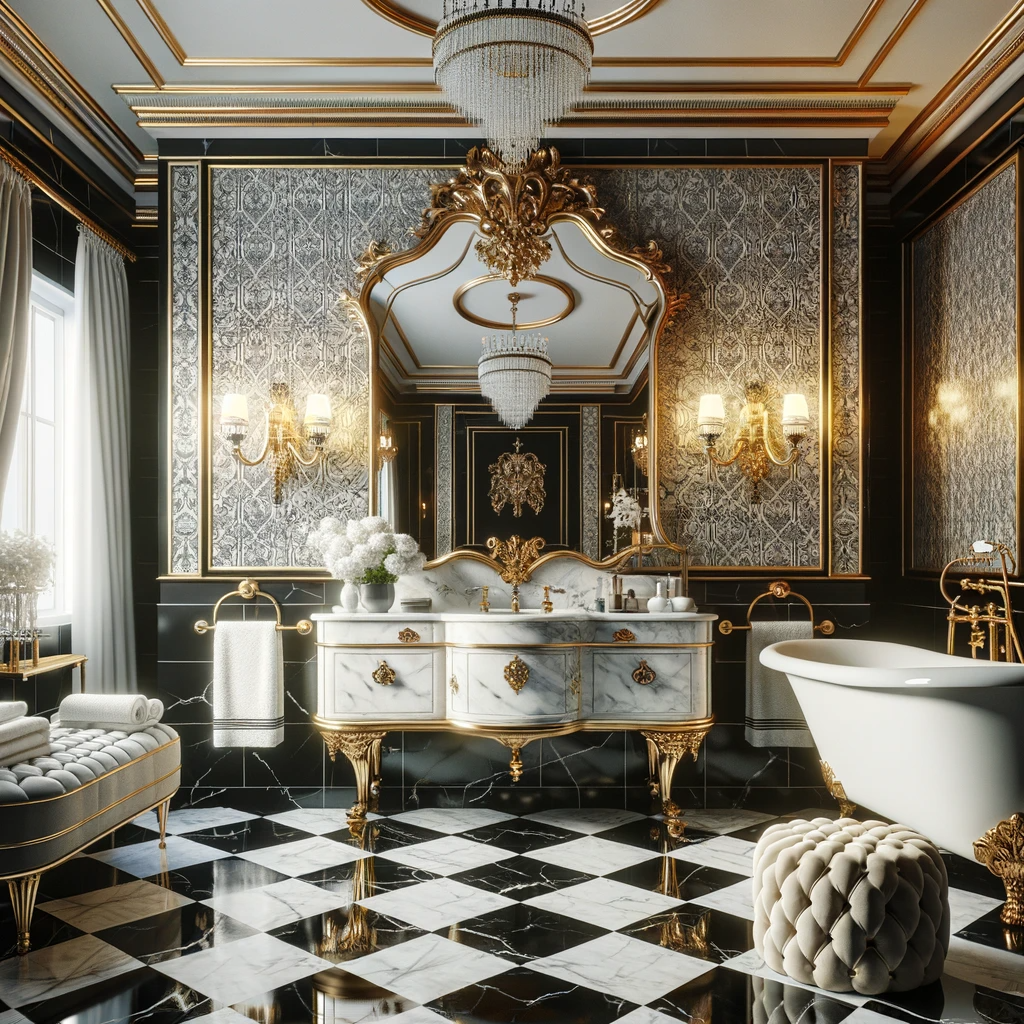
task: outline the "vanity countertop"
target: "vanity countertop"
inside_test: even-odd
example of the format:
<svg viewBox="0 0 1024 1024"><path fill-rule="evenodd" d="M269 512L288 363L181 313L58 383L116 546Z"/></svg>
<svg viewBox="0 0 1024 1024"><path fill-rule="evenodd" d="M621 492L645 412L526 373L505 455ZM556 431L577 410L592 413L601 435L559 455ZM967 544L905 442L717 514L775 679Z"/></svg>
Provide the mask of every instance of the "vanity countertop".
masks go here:
<svg viewBox="0 0 1024 1024"><path fill-rule="evenodd" d="M658 613L613 611L603 613L569 609L557 609L548 613L533 608L514 613L506 609L496 609L486 613L478 611L446 612L391 611L386 613L346 612L323 612L311 614L310 618L315 621L354 621L400 622L405 619L423 622L476 622L481 620L504 622L528 622L536 620L617 621L674 621L713 622L719 618L716 614L693 612L668 612Z"/></svg>

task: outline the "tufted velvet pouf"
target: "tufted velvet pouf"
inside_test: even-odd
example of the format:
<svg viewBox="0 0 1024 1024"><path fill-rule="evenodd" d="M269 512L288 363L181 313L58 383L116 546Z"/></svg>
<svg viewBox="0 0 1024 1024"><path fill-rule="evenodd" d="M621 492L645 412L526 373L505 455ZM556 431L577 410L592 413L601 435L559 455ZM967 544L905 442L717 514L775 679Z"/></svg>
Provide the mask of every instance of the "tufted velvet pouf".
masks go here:
<svg viewBox="0 0 1024 1024"><path fill-rule="evenodd" d="M779 823L766 829L754 852L753 890L755 948L770 968L793 979L829 991L870 995L911 990L940 978L949 942L950 921L947 874L941 857L931 841L904 826L871 821L817 819Z"/></svg>

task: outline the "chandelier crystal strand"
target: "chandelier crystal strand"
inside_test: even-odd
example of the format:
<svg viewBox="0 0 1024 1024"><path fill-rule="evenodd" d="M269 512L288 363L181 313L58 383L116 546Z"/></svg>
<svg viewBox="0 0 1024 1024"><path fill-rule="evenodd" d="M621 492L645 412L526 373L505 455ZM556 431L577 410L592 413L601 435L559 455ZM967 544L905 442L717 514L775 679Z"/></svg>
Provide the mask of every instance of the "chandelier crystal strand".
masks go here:
<svg viewBox="0 0 1024 1024"><path fill-rule="evenodd" d="M482 339L483 347L478 363L478 377L482 395L489 400L500 421L511 429L519 429L531 420L542 399L550 394L552 364L548 354L548 339L538 334L519 334L516 328L517 305L521 296L515 293L509 296L512 303L512 334L496 334Z"/></svg>
<svg viewBox="0 0 1024 1024"><path fill-rule="evenodd" d="M545 128L561 119L581 97L592 67L593 43L585 18L583 5L571 0L455 0L445 4L433 45L435 79L462 114L481 127L490 143L510 169L521 169L538 144Z"/></svg>

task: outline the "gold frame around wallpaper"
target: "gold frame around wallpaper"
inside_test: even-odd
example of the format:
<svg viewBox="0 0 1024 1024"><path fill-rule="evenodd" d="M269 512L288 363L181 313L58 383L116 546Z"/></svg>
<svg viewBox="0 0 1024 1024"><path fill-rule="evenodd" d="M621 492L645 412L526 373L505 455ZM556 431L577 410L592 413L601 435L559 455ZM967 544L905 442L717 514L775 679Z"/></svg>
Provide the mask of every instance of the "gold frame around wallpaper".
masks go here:
<svg viewBox="0 0 1024 1024"><path fill-rule="evenodd" d="M448 173L464 165L448 160L355 159L183 158L161 159L168 172L161 191L168 208L171 200L171 168L177 165L198 166L200 181L200 328L199 407L201 420L199 435L199 573L174 573L170 567L171 510L173 498L169 476L172 435L170 428L170 356L172 343L170 298L173 267L169 252L170 222L167 227L168 256L164 274L167 342L164 355L168 407L164 419L169 436L163 450L167 462L161 471L161 507L169 522L162 534L169 549L161 556L164 580L227 579L247 574L263 580L324 581L328 574L303 566L246 566L212 567L211 490L213 423L211 376L212 339L211 300L212 172L224 168L273 168L420 169ZM821 247L822 294L820 311L821 371L819 383L821 466L820 563L815 567L694 566L701 576L757 578L782 571L808 578L831 578L832 494L832 442L831 293L833 168L840 165L863 166L864 160L837 158L790 160L768 158L756 161L726 160L673 160L670 166L734 167L820 167L822 176ZM649 428L652 447L657 452L657 351L667 323L670 294L664 280L642 261L608 246L591 225L574 213L563 213L551 218L577 220L590 239L611 258L639 268L656 283L664 303L654 336L649 341ZM859 415L859 534L860 572L833 577L844 579L864 579L864 445L865 403L862 398ZM380 410L380 374L373 355L376 343L374 325L363 320L371 350L370 366L369 437ZM860 384L864 388L863 231L864 190L862 178L860 192ZM598 561L574 551L554 551L541 556L537 566L557 558L570 557L593 568L609 568L622 563L621 555ZM666 161L627 161L588 163L580 172L635 169L669 165ZM368 275L360 295L367 294L377 269L420 256L429 238L406 250L390 255ZM660 544L665 540L658 500L658 466L655 458L649 481L652 497L652 528ZM475 552L455 550L428 563L431 568L459 558L492 562ZM376 508L378 482L370 445L367 470L371 510ZM457 215L462 219L476 219L470 215Z"/></svg>
<svg viewBox="0 0 1024 1024"><path fill-rule="evenodd" d="M1024 249L1024 183L1021 179L1023 165L1018 150L999 162L965 190L955 195L901 240L903 300L902 319L903 412L901 458L902 479L901 496L901 567L904 576L921 579L937 579L942 568L916 568L913 563L914 556L913 533L914 498L913 478L914 458L913 422L915 330L913 283L913 245L928 231L958 209L994 180L1011 165L1015 165L1015 182L1016 294L1015 299L1016 331L1017 390L1015 519L1017 535L1017 548L1013 553L1018 565L1018 578L1024 574L1024 422L1024 297L1022 293ZM965 539L965 550L971 541Z"/></svg>

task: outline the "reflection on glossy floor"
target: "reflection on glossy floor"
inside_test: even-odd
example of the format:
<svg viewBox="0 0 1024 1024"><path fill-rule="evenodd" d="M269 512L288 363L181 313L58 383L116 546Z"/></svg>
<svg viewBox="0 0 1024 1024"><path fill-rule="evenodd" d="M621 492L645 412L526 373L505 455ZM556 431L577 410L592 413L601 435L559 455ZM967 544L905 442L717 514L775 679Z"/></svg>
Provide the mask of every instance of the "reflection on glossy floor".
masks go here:
<svg viewBox="0 0 1024 1024"><path fill-rule="evenodd" d="M990 1021L1024 1024L1024 935L1009 934L998 922L1001 886L979 866L949 856L953 934L945 978L924 990L887 999L829 995L789 983L767 969L753 952L750 860L755 840L774 817L747 811L693 811L685 842L672 838L659 820L622 810L556 810L520 817L483 809L423 809L375 819L351 831L341 810L299 809L263 818L222 807L172 812L167 850L158 850L152 814L121 830L114 840L43 877L29 956L16 958L9 907L5 905L0 966L0 1022L121 1022L229 1021L424 1024L443 1021L662 1024L670 1022L768 1022Z"/></svg>

